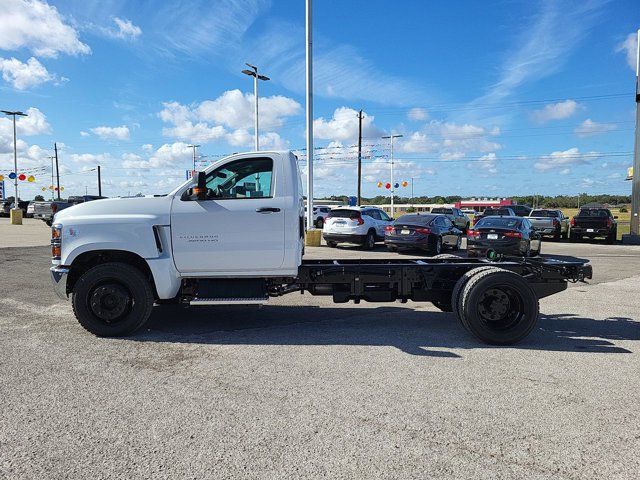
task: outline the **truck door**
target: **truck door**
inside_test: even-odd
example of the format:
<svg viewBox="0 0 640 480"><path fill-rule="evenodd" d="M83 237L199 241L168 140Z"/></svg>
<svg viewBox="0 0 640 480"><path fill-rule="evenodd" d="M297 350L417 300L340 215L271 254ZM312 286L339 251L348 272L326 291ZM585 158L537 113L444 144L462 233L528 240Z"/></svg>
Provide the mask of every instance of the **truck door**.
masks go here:
<svg viewBox="0 0 640 480"><path fill-rule="evenodd" d="M283 264L285 243L285 213L283 164L268 157L261 156L234 160L220 166L208 173L206 177L207 195L206 200L197 200L188 192L172 201L171 230L173 254L176 267L180 272L255 272L277 270Z"/></svg>

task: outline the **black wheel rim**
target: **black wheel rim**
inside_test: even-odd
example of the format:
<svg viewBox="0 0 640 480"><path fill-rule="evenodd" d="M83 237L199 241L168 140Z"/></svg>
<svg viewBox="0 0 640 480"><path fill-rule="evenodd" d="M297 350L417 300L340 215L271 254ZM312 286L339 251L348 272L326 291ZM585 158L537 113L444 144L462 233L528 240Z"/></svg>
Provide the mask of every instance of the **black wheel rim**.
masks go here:
<svg viewBox="0 0 640 480"><path fill-rule="evenodd" d="M109 281L98 285L91 290L88 299L88 304L89 308L96 318L107 324L112 324L117 323L127 316L131 309L132 305L132 297L130 291L123 285L114 281Z"/></svg>
<svg viewBox="0 0 640 480"><path fill-rule="evenodd" d="M478 316L484 326L489 329L495 331L505 331L513 328L521 322L525 318L524 303L521 295L513 288L507 285L500 285L487 288L480 296L478 301L477 308Z"/></svg>

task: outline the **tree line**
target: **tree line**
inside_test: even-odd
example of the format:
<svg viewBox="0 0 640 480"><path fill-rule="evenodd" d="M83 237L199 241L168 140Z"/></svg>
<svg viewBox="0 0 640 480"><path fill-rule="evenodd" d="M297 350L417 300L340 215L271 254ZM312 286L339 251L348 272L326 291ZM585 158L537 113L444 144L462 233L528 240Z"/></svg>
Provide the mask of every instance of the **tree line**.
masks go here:
<svg viewBox="0 0 640 480"><path fill-rule="evenodd" d="M589 203L593 203L615 205L626 205L631 203L631 195L611 195L607 194L593 195L583 193L578 195L560 195L552 196L538 195L512 196L508 197L518 204L541 207L556 208L575 208ZM463 197L455 195L453 196L423 196L411 198L400 196L394 196L394 202L400 204L453 204L462 200ZM362 197L362 204L371 205L380 205L390 203L390 196L379 195L374 197ZM349 200L349 196L344 195L333 196L325 197L324 200L340 201L347 204Z"/></svg>

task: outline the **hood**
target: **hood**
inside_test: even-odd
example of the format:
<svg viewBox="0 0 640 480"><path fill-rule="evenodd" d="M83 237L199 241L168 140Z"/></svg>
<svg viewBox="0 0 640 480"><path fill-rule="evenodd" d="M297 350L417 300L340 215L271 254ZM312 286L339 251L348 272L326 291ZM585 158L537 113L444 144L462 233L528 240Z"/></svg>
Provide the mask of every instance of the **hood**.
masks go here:
<svg viewBox="0 0 640 480"><path fill-rule="evenodd" d="M139 218L144 221L151 222L156 225L169 225L172 196L165 196L161 197L147 197L121 198L94 200L76 205L62 210L55 215L54 221L66 222L70 221L87 223L113 222L119 219L130 221Z"/></svg>

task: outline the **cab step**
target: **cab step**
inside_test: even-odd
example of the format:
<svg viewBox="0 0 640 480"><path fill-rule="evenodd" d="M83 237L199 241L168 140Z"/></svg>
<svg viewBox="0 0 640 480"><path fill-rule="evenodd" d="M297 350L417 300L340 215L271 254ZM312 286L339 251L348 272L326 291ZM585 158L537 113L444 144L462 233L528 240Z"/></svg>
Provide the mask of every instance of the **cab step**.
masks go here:
<svg viewBox="0 0 640 480"><path fill-rule="evenodd" d="M268 303L268 297L246 297L234 298L228 297L230 298L195 298L188 303L192 306L221 305L260 305Z"/></svg>

